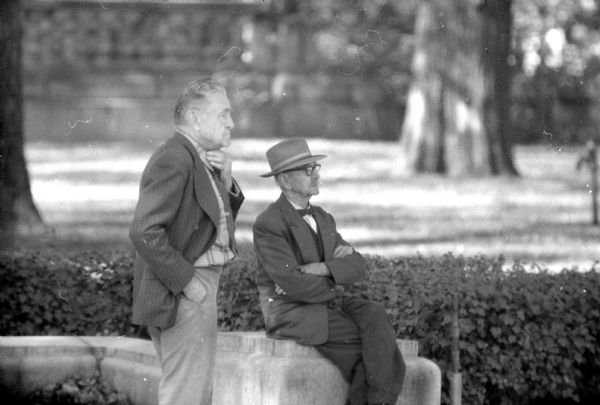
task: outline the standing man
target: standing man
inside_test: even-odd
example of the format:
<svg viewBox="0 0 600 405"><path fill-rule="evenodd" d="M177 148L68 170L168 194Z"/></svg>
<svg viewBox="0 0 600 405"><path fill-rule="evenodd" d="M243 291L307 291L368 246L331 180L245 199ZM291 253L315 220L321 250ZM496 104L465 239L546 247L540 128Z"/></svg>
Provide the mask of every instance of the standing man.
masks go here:
<svg viewBox="0 0 600 405"><path fill-rule="evenodd" d="M343 285L351 285L365 275L367 266L364 258L338 234L333 216L319 207L310 204L310 198L319 193L319 170L321 165L316 162L326 157L325 155L312 155L304 138L281 141L266 152L271 171L262 177L273 176L282 193L278 200L257 217L253 230L254 242L259 268L256 280L268 337L294 340L301 344L313 346L336 365L350 385L346 403L353 405L376 404L394 404L401 390L406 367L397 346L395 334L389 323L383 306L373 302L343 295Z"/></svg>
<svg viewBox="0 0 600 405"><path fill-rule="evenodd" d="M217 328L216 298L220 274L223 268L235 258L237 252L234 236L234 221L244 198L232 175L231 159L221 148L230 145L231 131L234 127L231 117L231 106L224 88L209 78L202 78L188 84L177 99L174 116L175 134L154 152L142 174L139 198L129 234L137 253L134 266L133 323L147 325L162 368L162 375L159 388L159 405L210 405L212 401L213 372L216 352Z"/></svg>

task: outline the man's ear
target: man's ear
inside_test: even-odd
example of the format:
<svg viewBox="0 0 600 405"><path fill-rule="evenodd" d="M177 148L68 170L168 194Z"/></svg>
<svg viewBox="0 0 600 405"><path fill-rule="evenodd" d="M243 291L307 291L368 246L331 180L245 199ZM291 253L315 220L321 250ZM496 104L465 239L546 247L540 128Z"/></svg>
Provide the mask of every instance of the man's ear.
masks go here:
<svg viewBox="0 0 600 405"><path fill-rule="evenodd" d="M185 114L184 112L184 117L186 121L189 125L192 125L194 123L194 119L195 117L193 109L186 107Z"/></svg>
<svg viewBox="0 0 600 405"><path fill-rule="evenodd" d="M291 188L291 186L288 180L287 175L286 173L281 173L277 175L276 181L282 189L286 190L290 190Z"/></svg>
<svg viewBox="0 0 600 405"><path fill-rule="evenodd" d="M195 129L193 130L198 130L198 122L202 121L201 119L201 115L202 113L196 108L188 108L186 111L185 116L186 120L191 127Z"/></svg>

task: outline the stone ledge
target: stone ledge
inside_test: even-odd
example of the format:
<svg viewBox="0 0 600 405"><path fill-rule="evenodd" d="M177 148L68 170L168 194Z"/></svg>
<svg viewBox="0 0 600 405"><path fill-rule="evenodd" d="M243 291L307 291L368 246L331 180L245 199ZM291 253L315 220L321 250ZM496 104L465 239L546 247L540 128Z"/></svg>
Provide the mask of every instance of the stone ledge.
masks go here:
<svg viewBox="0 0 600 405"><path fill-rule="evenodd" d="M225 332L219 334L213 404L218 405L306 405L343 405L347 385L336 368L313 348L299 345L293 342L266 338L263 332ZM116 389L126 394L135 405L155 405L157 401L157 390L160 377L160 369L155 357L152 342L145 340L122 337L82 337L31 336L27 337L0 337L0 386L9 390L24 393L64 380L68 376L77 374L90 375L99 370L104 379ZM407 369L405 386L397 405L439 405L441 392L441 374L439 368L431 361L418 356L418 345L416 341L399 340L399 346L405 358Z"/></svg>
<svg viewBox="0 0 600 405"><path fill-rule="evenodd" d="M261 354L266 354L279 357L298 357L323 358L314 347L300 345L292 341L266 338L264 331L258 331L256 332L223 332L219 334L218 341L219 350L225 351L229 350L237 352ZM408 340L398 339L397 343L404 357L416 357L418 354L418 342L413 340Z"/></svg>

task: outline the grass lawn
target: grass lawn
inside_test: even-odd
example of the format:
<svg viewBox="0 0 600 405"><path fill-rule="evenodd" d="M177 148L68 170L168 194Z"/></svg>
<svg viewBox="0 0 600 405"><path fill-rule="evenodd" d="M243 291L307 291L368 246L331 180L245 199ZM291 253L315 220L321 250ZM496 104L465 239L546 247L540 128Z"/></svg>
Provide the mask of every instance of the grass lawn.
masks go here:
<svg viewBox="0 0 600 405"><path fill-rule="evenodd" d="M393 177L390 173L396 151L395 143L314 139L309 141L312 151L329 155L323 162L321 194L312 200L334 214L341 234L360 251L387 256L438 255L448 252L468 255L483 254L491 256L503 254L511 264L513 259L540 264L553 269L576 265L586 269L600 258L600 227L592 226L589 171L576 171L580 149L565 147L558 149L548 146L518 147L515 152L516 165L521 174L519 178L489 178L451 179L431 175L408 178ZM140 176L154 145L136 145L120 143L85 144L49 144L36 142L25 145L34 198L45 220L54 230L52 235L26 243L38 247L50 246L69 249L131 248L127 233L136 201ZM258 176L269 170L263 152L276 141L257 139L235 139L229 150L234 157L234 170L247 198L240 212L237 236L242 244L251 244L251 227L256 215L280 195L273 181Z"/></svg>

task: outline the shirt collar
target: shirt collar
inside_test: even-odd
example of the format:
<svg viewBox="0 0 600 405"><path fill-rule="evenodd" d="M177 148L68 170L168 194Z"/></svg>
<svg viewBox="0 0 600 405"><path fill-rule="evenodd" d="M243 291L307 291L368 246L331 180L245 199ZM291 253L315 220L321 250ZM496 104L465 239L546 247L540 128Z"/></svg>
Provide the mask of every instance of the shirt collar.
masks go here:
<svg viewBox="0 0 600 405"><path fill-rule="evenodd" d="M185 129L181 127L176 127L175 129L177 133L181 134L189 140L197 151L201 161L211 172L213 170L206 157L206 152L192 134Z"/></svg>
<svg viewBox="0 0 600 405"><path fill-rule="evenodd" d="M310 208L312 206L310 205L312 204L308 203L307 207L302 207L292 201L288 199L288 201L292 206L293 208L297 210Z"/></svg>

